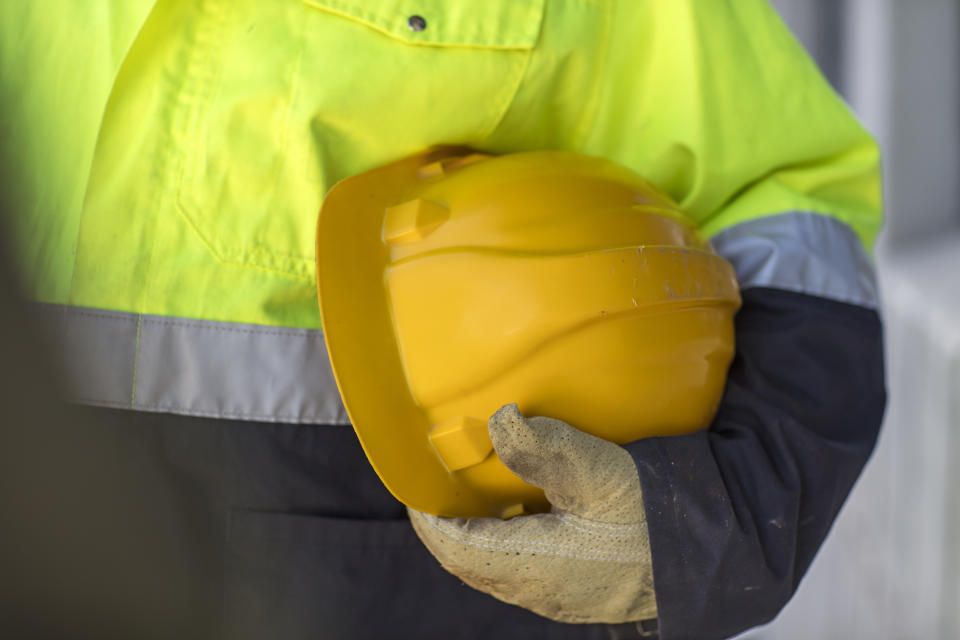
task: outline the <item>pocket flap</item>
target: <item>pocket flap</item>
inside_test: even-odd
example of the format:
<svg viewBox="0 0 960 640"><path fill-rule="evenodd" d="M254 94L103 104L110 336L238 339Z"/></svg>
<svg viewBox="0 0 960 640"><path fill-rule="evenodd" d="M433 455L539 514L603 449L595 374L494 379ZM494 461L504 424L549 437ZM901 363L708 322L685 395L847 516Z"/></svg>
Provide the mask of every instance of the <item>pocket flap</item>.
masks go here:
<svg viewBox="0 0 960 640"><path fill-rule="evenodd" d="M412 44L460 46L513 49L530 49L535 45L538 38L545 0L488 0L456 3L445 0L303 0L306 4L336 13L363 23L390 36Z"/></svg>

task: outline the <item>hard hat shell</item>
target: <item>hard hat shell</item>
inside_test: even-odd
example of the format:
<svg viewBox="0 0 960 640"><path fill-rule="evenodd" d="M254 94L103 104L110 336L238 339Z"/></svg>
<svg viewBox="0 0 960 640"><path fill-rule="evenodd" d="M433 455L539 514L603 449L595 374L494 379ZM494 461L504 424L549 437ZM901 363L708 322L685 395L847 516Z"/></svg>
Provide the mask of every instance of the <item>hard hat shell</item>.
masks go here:
<svg viewBox="0 0 960 640"><path fill-rule="evenodd" d="M449 517L506 516L549 508L541 490L518 479L495 455L487 433L487 418L504 404L516 403L525 415L546 415L618 444L649 436L681 434L708 427L718 404L734 349L733 317L741 302L732 266L712 252L674 203L638 175L609 161L571 152L527 152L494 157L444 146L341 181L325 196L317 226L317 280L326 344L342 398L364 450L386 487L402 502L418 510Z"/></svg>

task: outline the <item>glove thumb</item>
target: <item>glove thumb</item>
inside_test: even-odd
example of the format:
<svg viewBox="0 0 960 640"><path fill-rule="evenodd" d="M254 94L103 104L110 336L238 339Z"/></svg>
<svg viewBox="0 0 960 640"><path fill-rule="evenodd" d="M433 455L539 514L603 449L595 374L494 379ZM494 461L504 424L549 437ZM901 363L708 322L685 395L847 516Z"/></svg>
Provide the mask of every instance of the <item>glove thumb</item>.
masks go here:
<svg viewBox="0 0 960 640"><path fill-rule="evenodd" d="M503 463L523 480L542 489L555 509L606 522L630 523L645 519L638 473L629 453L618 445L583 432L559 420L543 417L524 418L515 403L501 407L489 420L488 431L495 450Z"/></svg>

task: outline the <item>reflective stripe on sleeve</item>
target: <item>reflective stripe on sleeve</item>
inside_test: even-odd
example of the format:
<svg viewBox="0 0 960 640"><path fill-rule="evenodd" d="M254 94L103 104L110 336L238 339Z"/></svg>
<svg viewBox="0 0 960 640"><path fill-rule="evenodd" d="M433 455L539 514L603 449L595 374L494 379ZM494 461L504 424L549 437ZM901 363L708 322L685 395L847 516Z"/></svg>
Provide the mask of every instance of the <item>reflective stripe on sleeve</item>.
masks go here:
<svg viewBox="0 0 960 640"><path fill-rule="evenodd" d="M757 287L775 288L843 302L873 309L877 307L877 288L873 264L853 230L843 222L828 216L810 212L792 211L749 221L724 230L711 238L711 243L717 252L733 264L742 289Z"/></svg>
<svg viewBox="0 0 960 640"><path fill-rule="evenodd" d="M321 331L156 316L38 303L37 310L65 374L68 400L84 404L218 418L298 423L349 424L331 370Z"/></svg>

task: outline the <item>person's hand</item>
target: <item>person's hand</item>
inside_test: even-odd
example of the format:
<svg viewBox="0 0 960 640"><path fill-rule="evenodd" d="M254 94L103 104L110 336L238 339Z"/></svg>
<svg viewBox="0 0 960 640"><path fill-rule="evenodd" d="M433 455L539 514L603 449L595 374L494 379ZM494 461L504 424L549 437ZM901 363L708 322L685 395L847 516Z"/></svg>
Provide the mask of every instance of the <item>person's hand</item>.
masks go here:
<svg viewBox="0 0 960 640"><path fill-rule="evenodd" d="M515 405L506 405L489 420L489 434L498 456L511 470L527 482L542 488L553 507L550 513L519 516L506 521L494 518L447 519L409 510L410 518L421 540L446 569L476 589L558 621L576 623L598 622L613 623L635 621L657 617L650 550L639 476L631 456L624 448L576 429L558 420L542 417L524 418Z"/></svg>

